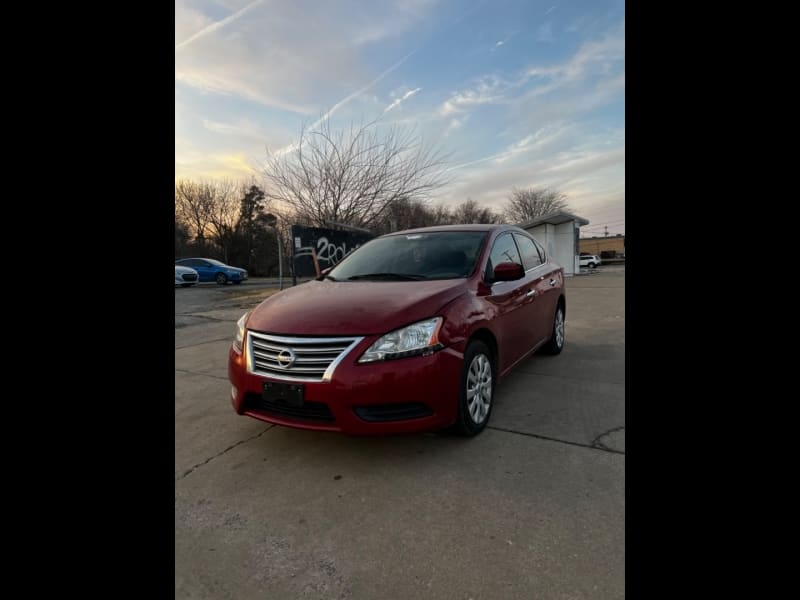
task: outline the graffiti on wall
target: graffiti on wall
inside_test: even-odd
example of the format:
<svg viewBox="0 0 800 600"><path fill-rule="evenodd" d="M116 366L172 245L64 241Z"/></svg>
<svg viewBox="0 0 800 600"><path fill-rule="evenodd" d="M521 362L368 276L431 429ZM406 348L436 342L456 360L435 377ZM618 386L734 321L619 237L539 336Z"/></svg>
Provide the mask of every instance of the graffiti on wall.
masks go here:
<svg viewBox="0 0 800 600"><path fill-rule="evenodd" d="M350 253L374 237L363 233L300 226L294 225L291 229L293 241L293 258L295 274L300 277L312 277L316 275L316 268L313 261L312 248L316 256L320 270L334 266Z"/></svg>

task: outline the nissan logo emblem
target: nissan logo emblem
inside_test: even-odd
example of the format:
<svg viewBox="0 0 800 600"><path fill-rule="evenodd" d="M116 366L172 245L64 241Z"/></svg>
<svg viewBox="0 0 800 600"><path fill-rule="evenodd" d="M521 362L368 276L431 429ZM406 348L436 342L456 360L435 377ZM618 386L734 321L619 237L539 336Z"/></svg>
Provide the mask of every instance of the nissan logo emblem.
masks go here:
<svg viewBox="0 0 800 600"><path fill-rule="evenodd" d="M277 358L277 362L280 367L289 369L288 368L292 366L296 359L294 352L290 349L283 349L278 353Z"/></svg>

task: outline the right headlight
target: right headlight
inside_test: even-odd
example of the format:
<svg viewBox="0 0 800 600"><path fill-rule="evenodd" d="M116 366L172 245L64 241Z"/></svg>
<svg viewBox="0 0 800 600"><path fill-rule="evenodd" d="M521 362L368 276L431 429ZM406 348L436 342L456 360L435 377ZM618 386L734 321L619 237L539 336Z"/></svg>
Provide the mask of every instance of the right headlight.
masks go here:
<svg viewBox="0 0 800 600"><path fill-rule="evenodd" d="M358 363L366 363L420 355L430 354L443 347L438 338L438 333L443 321L442 317L437 317L421 321L389 333L381 337L368 348L359 359Z"/></svg>
<svg viewBox="0 0 800 600"><path fill-rule="evenodd" d="M237 322L237 328L235 338L233 345L235 350L241 355L243 348L243 344L245 333L245 325L248 317L250 313L250 311L242 316Z"/></svg>

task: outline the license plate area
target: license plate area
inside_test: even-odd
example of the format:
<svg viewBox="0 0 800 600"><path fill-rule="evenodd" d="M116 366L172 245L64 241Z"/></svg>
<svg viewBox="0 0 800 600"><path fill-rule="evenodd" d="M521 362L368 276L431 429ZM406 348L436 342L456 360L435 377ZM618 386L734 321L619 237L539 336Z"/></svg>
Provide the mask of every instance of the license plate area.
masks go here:
<svg viewBox="0 0 800 600"><path fill-rule="evenodd" d="M262 397L266 403L281 404L296 407L302 407L304 403L304 384L285 383L266 381L263 384Z"/></svg>

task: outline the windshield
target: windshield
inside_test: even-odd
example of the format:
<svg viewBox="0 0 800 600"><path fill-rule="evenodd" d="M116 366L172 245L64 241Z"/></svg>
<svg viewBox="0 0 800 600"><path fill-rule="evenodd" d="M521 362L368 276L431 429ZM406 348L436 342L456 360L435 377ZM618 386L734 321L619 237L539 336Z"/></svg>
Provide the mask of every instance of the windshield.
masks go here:
<svg viewBox="0 0 800 600"><path fill-rule="evenodd" d="M486 232L461 231L393 235L375 239L354 252L332 270L327 277L337 280L408 280L451 279L467 277L474 269Z"/></svg>

